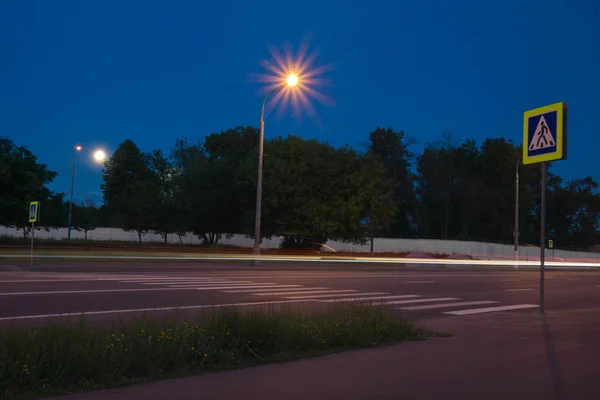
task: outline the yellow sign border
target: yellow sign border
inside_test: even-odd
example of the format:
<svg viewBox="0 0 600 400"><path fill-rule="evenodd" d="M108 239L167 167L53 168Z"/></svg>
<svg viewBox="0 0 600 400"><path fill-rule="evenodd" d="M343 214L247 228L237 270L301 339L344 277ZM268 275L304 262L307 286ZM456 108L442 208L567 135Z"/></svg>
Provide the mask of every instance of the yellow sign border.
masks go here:
<svg viewBox="0 0 600 400"><path fill-rule="evenodd" d="M565 149L564 134L565 103L561 102L555 103L524 112L523 133L523 164L532 164L560 160L564 158ZM539 115L557 111L557 120L556 137L557 147L555 152L551 153L533 156L528 156L529 134L529 119Z"/></svg>
<svg viewBox="0 0 600 400"><path fill-rule="evenodd" d="M37 222L38 217L39 213L39 201L33 201L35 202L30 202L29 209L29 223L33 223ZM35 216L32 220L31 215L31 208L34 204L36 207L36 211Z"/></svg>

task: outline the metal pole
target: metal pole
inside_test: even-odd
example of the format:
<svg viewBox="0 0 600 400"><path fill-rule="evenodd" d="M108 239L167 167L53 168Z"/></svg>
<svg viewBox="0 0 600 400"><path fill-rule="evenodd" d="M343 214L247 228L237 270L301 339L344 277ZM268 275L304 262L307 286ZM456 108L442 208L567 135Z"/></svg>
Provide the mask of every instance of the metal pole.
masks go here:
<svg viewBox="0 0 600 400"><path fill-rule="evenodd" d="M544 280L545 248L545 237L546 231L545 227L546 219L546 200L547 178L547 166L545 162L540 166L542 167L541 198L541 202L540 217L541 221L540 232L540 312L543 313L545 312L545 305Z"/></svg>
<svg viewBox="0 0 600 400"><path fill-rule="evenodd" d="M520 158L517 164L516 168L515 185L515 211L514 234L514 248L515 264L515 268L518 268L519 252L519 168Z"/></svg>
<svg viewBox="0 0 600 400"><path fill-rule="evenodd" d="M71 229L72 209L73 195L74 185L75 163L75 150L73 150L72 161L72 174L71 178L70 199L69 203L68 222L68 240L70 240L71 236Z"/></svg>
<svg viewBox="0 0 600 400"><path fill-rule="evenodd" d="M30 253L30 261L31 265L33 261L33 252L34 240L35 224L36 223L32 222L31 240ZM37 210L36 211L37 213Z"/></svg>
<svg viewBox="0 0 600 400"><path fill-rule="evenodd" d="M263 101L261 114L260 127L259 141L258 164L257 189L256 198L255 227L255 241L253 250L253 254L260 254L261 248L261 217L262 195L262 181L264 138L264 113L266 100L272 91L265 96Z"/></svg>

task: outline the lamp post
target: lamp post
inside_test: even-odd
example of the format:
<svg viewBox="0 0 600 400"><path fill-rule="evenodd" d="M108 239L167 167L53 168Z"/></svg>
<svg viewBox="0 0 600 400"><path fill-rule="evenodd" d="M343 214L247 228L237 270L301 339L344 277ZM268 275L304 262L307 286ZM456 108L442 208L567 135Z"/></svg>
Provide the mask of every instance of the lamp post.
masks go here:
<svg viewBox="0 0 600 400"><path fill-rule="evenodd" d="M267 93L263 99L260 123L259 143L258 162L257 189L256 198L255 227L255 241L253 249L253 254L260 254L261 248L261 218L262 196L262 180L264 140L264 114L266 101L269 95L283 86L287 86L291 88L295 87L298 83L298 76L295 74L291 74L286 77L285 83L276 87Z"/></svg>
<svg viewBox="0 0 600 400"><path fill-rule="evenodd" d="M515 264L515 268L518 267L519 253L519 166L522 159L522 155L516 163L515 184L515 211L514 234L514 250Z"/></svg>
<svg viewBox="0 0 600 400"><path fill-rule="evenodd" d="M68 238L66 239L70 240L71 236L71 231L72 209L73 195L74 187L75 165L75 156L76 152L82 151L82 147L78 145L73 149L72 156L72 167L71 176L70 199L69 203L68 222Z"/></svg>
<svg viewBox="0 0 600 400"><path fill-rule="evenodd" d="M73 197L74 187L75 165L75 153L82 151L82 146L78 145L73 149L72 160L71 180L70 197L69 203L68 222L68 240L70 240L71 236L72 209ZM98 149L94 151L93 157L96 162L102 162L106 157L106 153L102 150Z"/></svg>

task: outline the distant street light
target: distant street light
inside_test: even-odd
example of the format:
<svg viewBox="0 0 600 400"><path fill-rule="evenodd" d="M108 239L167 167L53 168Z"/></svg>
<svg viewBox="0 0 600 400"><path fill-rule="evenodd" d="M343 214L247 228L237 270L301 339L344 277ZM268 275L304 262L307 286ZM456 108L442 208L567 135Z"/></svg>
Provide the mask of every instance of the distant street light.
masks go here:
<svg viewBox="0 0 600 400"><path fill-rule="evenodd" d="M96 150L93 155L94 159L98 162L102 162L104 161L106 157L106 153L102 150Z"/></svg>
<svg viewBox="0 0 600 400"><path fill-rule="evenodd" d="M69 207L68 220L68 235L67 239L70 240L71 236L72 209L73 199L74 186L75 166L75 153L82 151L82 146L78 145L74 147L72 158L71 184L70 195ZM106 153L100 149L96 149L93 154L94 161L100 162L104 161L106 157Z"/></svg>
<svg viewBox="0 0 600 400"><path fill-rule="evenodd" d="M74 186L75 166L75 156L76 152L78 152L82 150L82 146L78 145L74 148L74 149L72 153L72 163L70 197L69 205L68 224L68 240L70 240L71 234L72 207L73 197Z"/></svg>
<svg viewBox="0 0 600 400"><path fill-rule="evenodd" d="M255 241L253 250L253 254L260 254L261 246L261 214L262 192L262 180L264 137L264 119L265 105L268 97L275 91L283 88L296 89L299 82L298 74L290 73L285 79L280 82L280 84L268 92L265 96L262 105L260 124L259 144L258 165L257 187L256 202L255 231Z"/></svg>

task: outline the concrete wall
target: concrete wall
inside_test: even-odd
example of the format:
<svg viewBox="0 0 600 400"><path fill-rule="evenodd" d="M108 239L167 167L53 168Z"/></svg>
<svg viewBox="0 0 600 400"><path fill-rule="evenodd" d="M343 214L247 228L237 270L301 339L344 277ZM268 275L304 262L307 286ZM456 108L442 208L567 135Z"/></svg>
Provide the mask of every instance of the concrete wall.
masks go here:
<svg viewBox="0 0 600 400"><path fill-rule="evenodd" d="M455 255L468 255L482 259L512 259L514 255L513 245L509 245L480 242L444 240L376 238L374 242L374 253L406 253L425 254L429 253ZM128 232L115 228L99 228L88 233L88 240L119 241L138 241L137 234L133 232ZM600 262L600 253L580 252L556 249L547 251L547 259L559 261L563 259ZM328 241L322 251L348 251L362 253L370 253L370 243L359 245L332 241ZM248 238L243 235L235 235L230 238L223 238L218 242L221 244L242 247L253 247L253 238ZM36 238L54 239L58 240L67 238L67 228L61 228L48 231L43 230L36 230ZM521 260L538 260L540 251L538 247L521 246L519 254ZM282 238L264 239L261 247L271 249L279 247ZM0 235L22 237L22 231L0 226ZM164 242L159 234L147 233L142 239L144 243L159 242ZM200 244L201 240L194 235L190 234L182 238L184 244ZM72 230L71 237L75 239L84 239L84 233ZM169 234L168 243L179 243L179 236Z"/></svg>

